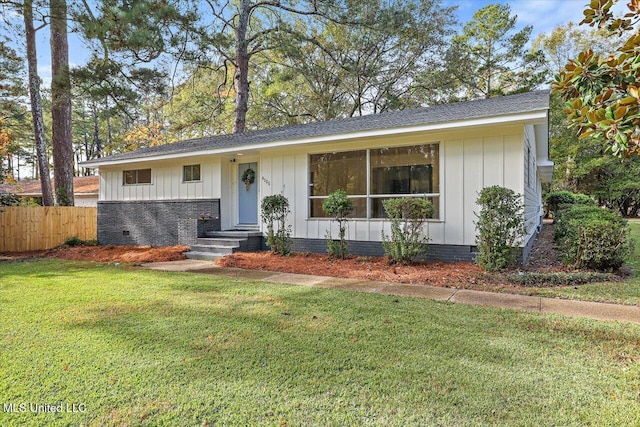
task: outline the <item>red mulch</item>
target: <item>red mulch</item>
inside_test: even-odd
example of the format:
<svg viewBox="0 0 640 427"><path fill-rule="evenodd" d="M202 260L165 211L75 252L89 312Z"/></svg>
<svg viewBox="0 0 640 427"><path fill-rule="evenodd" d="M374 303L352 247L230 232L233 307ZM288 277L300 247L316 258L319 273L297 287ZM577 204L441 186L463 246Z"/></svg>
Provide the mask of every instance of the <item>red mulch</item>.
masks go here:
<svg viewBox="0 0 640 427"><path fill-rule="evenodd" d="M79 246L69 247L63 246L49 250L42 251L22 252L0 253L0 260L12 260L28 258L52 258L84 261L133 263L175 261L185 259L184 252L189 250L188 246L153 247L149 246L116 246L112 245L100 246L84 246Z"/></svg>
<svg viewBox="0 0 640 427"><path fill-rule="evenodd" d="M297 253L284 257L265 252L244 253L240 252L217 260L216 263L221 266L292 273L307 274L392 282L418 284L428 284L436 286L450 286L461 287L478 283L482 270L477 265L470 263L419 262L412 265L389 265L386 258L357 257L352 256L344 260L331 258L327 255L304 253Z"/></svg>
<svg viewBox="0 0 640 427"><path fill-rule="evenodd" d="M487 274L475 264L466 262L449 263L437 262L419 262L409 266L399 265L389 265L386 258L376 258L352 256L345 260L333 259L325 254L296 253L286 257L273 255L268 252L259 252L255 253L238 253L216 260L219 266L293 273L306 274L413 284L426 284L435 286L498 291L517 291L525 288L521 285L505 282L500 275ZM560 261L560 255L553 245L553 225L545 224L532 249L526 270L535 271L567 271Z"/></svg>

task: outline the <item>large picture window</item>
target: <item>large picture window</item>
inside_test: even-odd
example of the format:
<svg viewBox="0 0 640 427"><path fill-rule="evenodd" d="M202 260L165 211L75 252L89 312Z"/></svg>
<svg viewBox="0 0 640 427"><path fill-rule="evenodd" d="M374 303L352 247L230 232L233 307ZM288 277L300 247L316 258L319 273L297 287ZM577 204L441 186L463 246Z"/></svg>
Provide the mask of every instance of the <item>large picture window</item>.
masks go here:
<svg viewBox="0 0 640 427"><path fill-rule="evenodd" d="M310 217L326 217L321 207L327 196L337 189L344 189L354 203L355 210L351 217L358 218L386 218L382 203L384 199L399 197L428 197L434 205L434 218L439 218L439 143L429 144L334 153L314 154L310 156L310 190L309 211Z"/></svg>
<svg viewBox="0 0 640 427"><path fill-rule="evenodd" d="M151 184L151 169L141 169L137 170L127 170L123 171L123 185L147 184Z"/></svg>

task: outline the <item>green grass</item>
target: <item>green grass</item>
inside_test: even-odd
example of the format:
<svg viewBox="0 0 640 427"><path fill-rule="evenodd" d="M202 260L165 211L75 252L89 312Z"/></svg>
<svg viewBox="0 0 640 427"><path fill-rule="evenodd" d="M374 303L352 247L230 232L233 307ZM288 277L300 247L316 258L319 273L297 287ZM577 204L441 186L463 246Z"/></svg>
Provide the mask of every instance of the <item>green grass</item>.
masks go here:
<svg viewBox="0 0 640 427"><path fill-rule="evenodd" d="M0 403L87 405L84 413L0 413L0 425L289 425L434 425L449 426L504 425L621 426L640 425L640 327L635 326L379 295L225 279L204 275L158 272L89 263L43 260L0 265Z"/></svg>
<svg viewBox="0 0 640 427"><path fill-rule="evenodd" d="M553 297L591 301L608 302L632 305L640 305L640 221L632 219L629 223L631 232L631 237L634 241L634 251L629 257L626 264L634 270L634 276L623 282L611 282L595 283L576 286L558 287L547 287L527 289L525 293L538 296Z"/></svg>

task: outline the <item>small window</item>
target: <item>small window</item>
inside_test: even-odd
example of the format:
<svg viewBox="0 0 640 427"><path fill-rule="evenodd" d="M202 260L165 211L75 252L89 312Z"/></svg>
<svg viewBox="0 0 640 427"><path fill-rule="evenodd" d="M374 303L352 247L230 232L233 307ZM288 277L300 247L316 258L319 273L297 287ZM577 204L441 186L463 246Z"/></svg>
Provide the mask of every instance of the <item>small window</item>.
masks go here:
<svg viewBox="0 0 640 427"><path fill-rule="evenodd" d="M197 181L201 181L201 168L199 164L197 165L187 165L183 166L183 182Z"/></svg>
<svg viewBox="0 0 640 427"><path fill-rule="evenodd" d="M137 170L133 170L123 171L123 185L147 184L151 184L151 169L141 169Z"/></svg>

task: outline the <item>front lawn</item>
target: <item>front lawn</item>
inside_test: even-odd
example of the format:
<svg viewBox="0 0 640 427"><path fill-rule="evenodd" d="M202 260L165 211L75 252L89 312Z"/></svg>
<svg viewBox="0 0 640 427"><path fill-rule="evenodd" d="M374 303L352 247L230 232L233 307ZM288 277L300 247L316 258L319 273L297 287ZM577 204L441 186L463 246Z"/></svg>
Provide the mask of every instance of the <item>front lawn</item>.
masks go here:
<svg viewBox="0 0 640 427"><path fill-rule="evenodd" d="M0 425L340 425L510 425L640 425L640 327L635 326L371 294L232 280L203 275L155 272L127 267L55 260L0 263ZM79 412L32 413L28 404L75 409ZM11 403L19 410L7 412Z"/></svg>

